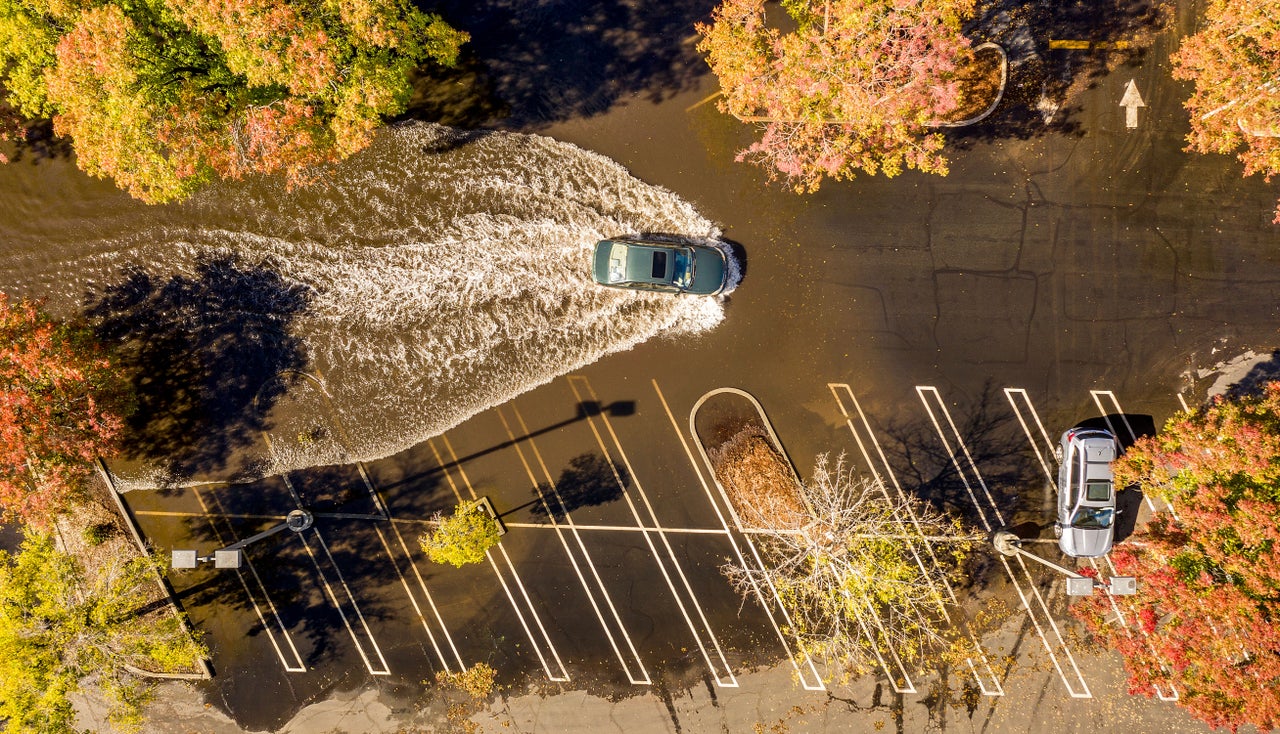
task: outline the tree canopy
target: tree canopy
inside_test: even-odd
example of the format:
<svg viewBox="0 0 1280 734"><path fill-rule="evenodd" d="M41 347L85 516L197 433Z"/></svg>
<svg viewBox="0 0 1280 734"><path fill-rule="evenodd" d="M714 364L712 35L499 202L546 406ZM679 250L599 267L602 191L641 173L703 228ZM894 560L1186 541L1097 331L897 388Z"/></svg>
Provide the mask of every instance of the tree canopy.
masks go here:
<svg viewBox="0 0 1280 734"><path fill-rule="evenodd" d="M725 0L714 11L712 24L699 24L699 50L705 54L724 91L720 109L763 126L762 137L738 156L769 169L771 177L783 176L799 190L816 190L824 178L851 179L857 171L894 176L906 168L941 174L948 172L941 135L929 132L926 123L946 116L960 104L955 72L970 56L970 44L961 34L961 23L973 12L973 0L931 0L927 2L894 2L890 0L785 0L782 5L796 27L787 33L766 21L765 0Z"/></svg>
<svg viewBox="0 0 1280 734"><path fill-rule="evenodd" d="M856 477L841 455L832 464L826 455L818 455L812 481L797 485L781 455L765 458L751 433L744 431L711 454L718 480L738 486L724 486L740 519L751 525L762 565L729 563L721 569L744 598L772 586L790 617L787 632L795 637L801 656L823 663L833 678L843 679L870 671L883 649L892 649L906 664L921 664L929 654L939 654L944 663L971 650L964 625L953 625L948 615L964 616L940 592L947 580L959 576L969 546L979 539L964 533L959 523L909 496L894 497L871 482ZM743 487L747 475L775 477L767 485L753 478ZM938 563L920 561L930 546ZM781 465L774 471L763 466L770 462ZM792 499L770 498L778 494L794 495Z"/></svg>
<svg viewBox="0 0 1280 734"><path fill-rule="evenodd" d="M1207 5L1199 31L1184 38L1172 57L1174 78L1194 82L1193 94L1184 104L1190 115L1191 130L1187 138L1189 150L1202 153L1236 154L1243 164L1245 175L1262 174L1268 182L1280 171L1280 0L1262 0L1245 3L1212 0ZM1278 205L1275 220L1280 225L1280 209Z"/></svg>
<svg viewBox="0 0 1280 734"><path fill-rule="evenodd" d="M367 146L381 117L402 112L411 92L407 72L424 61L452 65L467 34L453 29L438 16L421 13L405 0L109 0L100 4L78 0L0 0L0 79L11 107L28 118L52 117L56 132L71 138L79 166L92 175L112 178L129 193L150 203L179 199L216 177L238 178L251 173L285 172L291 185L305 181L320 165L340 160Z"/></svg>
<svg viewBox="0 0 1280 734"><path fill-rule="evenodd" d="M124 426L121 416L129 402L126 384L87 327L53 321L35 302L24 300L14 302L0 293L0 517L44 526L83 493L95 457L111 452Z"/></svg>
<svg viewBox="0 0 1280 734"><path fill-rule="evenodd" d="M145 556L122 557L121 553L104 554L104 565L89 571L74 557L55 548L47 535L31 532L16 555L0 552L0 717L8 734L58 734L75 732L73 706L68 697L81 689L82 682L93 681L111 704L109 718L119 729L136 730L141 723L140 710L151 690L151 684L127 671L127 664L154 671L187 672L205 652L172 614L137 615L139 604L151 595L144 588L155 584L150 566L155 560Z"/></svg>
<svg viewBox="0 0 1280 734"><path fill-rule="evenodd" d="M498 524L479 503L459 503L452 515L445 517L438 513L433 519L437 526L420 537L420 545L432 562L458 567L483 561L487 551L500 541L500 530Z"/></svg>
<svg viewBox="0 0 1280 734"><path fill-rule="evenodd" d="M1266 732L1280 724L1280 627L1274 623L1280 613L1280 383L1271 383L1262 395L1218 400L1199 410L1175 415L1157 436L1141 439L1114 464L1117 484L1137 484L1143 492L1171 502L1177 515L1161 513L1131 542L1117 546L1111 555L1117 574L1139 578L1138 594L1126 597L1096 597L1073 604L1072 610L1098 638L1124 655L1132 691L1152 695L1154 685L1177 687L1180 704L1214 727L1252 724ZM1127 626L1110 623L1113 600L1126 618Z"/></svg>

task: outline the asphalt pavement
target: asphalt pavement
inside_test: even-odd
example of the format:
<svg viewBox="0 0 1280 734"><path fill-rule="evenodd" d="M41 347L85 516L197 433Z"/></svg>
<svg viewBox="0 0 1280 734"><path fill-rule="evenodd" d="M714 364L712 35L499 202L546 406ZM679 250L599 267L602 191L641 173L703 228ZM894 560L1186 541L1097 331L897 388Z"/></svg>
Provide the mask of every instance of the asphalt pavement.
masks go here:
<svg viewBox="0 0 1280 734"><path fill-rule="evenodd" d="M847 686L826 686L792 656L777 607L735 595L718 568L750 550L749 538L732 525L689 430L690 411L701 396L720 387L738 387L759 399L802 476L821 452L847 452L853 463L982 523L987 516L1049 535L1051 438L1082 420L1110 421L1118 435L1148 433L1182 405L1202 402L1221 362L1251 349L1265 354L1274 346L1280 259L1272 217L1276 188L1241 178L1238 163L1183 152L1185 87L1169 77L1168 53L1194 20L1194 4L1182 3L1147 51L1107 71L1095 52L1047 50L1047 29L1024 24L1011 37L1035 40L1011 75L1010 109L1035 109L1041 88L1060 91L1052 117L1007 115L953 135L951 175L862 178L800 197L732 158L751 132L706 101L716 82L691 66L669 96L626 90L602 109L525 126L604 154L692 202L746 251L746 278L728 300L724 324L699 338L656 339L544 386L399 455L364 466L313 470L255 483L129 494L129 502L155 546L212 548L269 527L299 505L318 513L313 531L275 536L246 552L249 564L238 572L203 568L170 576L194 623L209 634L217 677L199 689L210 707L194 706L179 689L160 698L153 731L400 731L439 723L443 706L427 680L483 661L498 670L502 692L476 720L488 731L854 731L1200 731L1173 703L1128 694L1117 658L1092 651L1072 630L1061 581L1043 569L992 573L978 584L1013 601L1016 613L989 645L993 676L973 683L997 692L953 705L931 690L932 681L885 670ZM488 562L457 570L428 564L414 542L430 515L479 496L489 497L510 528ZM1145 100L1132 129L1120 104L1131 79ZM1073 85L1041 85L1099 67L1099 75ZM685 37L673 58L692 65Z"/></svg>

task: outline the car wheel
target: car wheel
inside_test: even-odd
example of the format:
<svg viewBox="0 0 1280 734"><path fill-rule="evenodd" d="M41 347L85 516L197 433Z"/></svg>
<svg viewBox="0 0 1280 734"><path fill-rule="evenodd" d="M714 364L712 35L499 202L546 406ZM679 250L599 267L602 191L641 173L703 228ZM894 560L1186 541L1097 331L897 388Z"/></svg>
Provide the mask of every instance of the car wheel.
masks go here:
<svg viewBox="0 0 1280 734"><path fill-rule="evenodd" d="M1053 527L1054 534L1055 538L1061 538L1063 533L1061 525L1056 522Z"/></svg>
<svg viewBox="0 0 1280 734"><path fill-rule="evenodd" d="M1064 454L1062 445L1058 444L1054 449L1054 456L1057 462L1061 463L1063 459Z"/></svg>

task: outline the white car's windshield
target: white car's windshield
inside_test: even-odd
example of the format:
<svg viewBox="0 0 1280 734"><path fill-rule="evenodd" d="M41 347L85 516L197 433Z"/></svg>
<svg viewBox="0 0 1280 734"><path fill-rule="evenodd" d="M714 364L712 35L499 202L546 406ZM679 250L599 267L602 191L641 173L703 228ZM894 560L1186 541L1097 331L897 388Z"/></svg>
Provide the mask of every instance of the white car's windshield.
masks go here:
<svg viewBox="0 0 1280 734"><path fill-rule="evenodd" d="M692 250L685 248L675 250L673 277L672 281L674 285L683 288L687 288L692 284L694 267L694 262Z"/></svg>
<svg viewBox="0 0 1280 734"><path fill-rule="evenodd" d="M625 244L614 242L610 249L608 264L607 279L607 283L620 283L624 281L626 276L626 261L628 248Z"/></svg>
<svg viewBox="0 0 1280 734"><path fill-rule="evenodd" d="M1113 508L1081 507L1074 515L1071 525L1076 528L1085 529L1106 529L1111 527L1114 513Z"/></svg>

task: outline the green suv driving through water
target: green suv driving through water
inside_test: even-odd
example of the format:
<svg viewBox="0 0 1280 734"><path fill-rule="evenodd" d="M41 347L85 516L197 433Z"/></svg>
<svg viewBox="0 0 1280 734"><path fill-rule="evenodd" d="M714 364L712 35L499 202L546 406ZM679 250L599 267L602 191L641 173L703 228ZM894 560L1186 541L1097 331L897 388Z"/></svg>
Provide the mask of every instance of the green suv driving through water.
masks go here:
<svg viewBox="0 0 1280 734"><path fill-rule="evenodd" d="M711 246L691 243L673 243L634 239L612 239L599 241L595 246L593 276L595 282L606 286L644 291L711 296L721 293L725 289L728 271L726 257L722 250Z"/></svg>

